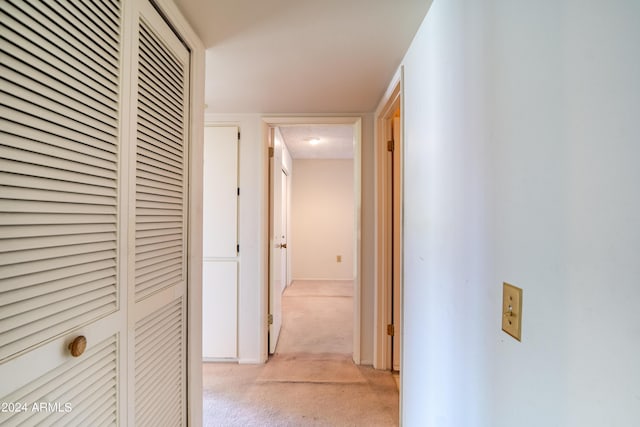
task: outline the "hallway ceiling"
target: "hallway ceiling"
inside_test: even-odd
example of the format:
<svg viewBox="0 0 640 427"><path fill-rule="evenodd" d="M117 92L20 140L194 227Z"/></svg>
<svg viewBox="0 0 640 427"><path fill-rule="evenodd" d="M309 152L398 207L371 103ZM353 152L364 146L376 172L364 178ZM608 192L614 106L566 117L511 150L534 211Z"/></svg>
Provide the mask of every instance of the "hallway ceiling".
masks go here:
<svg viewBox="0 0 640 427"><path fill-rule="evenodd" d="M205 100L207 113L276 113L295 114L371 112L375 109L430 5L429 0L174 0L200 37L206 48L206 87Z"/></svg>
<svg viewBox="0 0 640 427"><path fill-rule="evenodd" d="M352 125L297 125L295 126L281 126L280 130L286 145L293 159L353 159L353 153L354 138ZM312 145L310 141L317 138L319 141L316 145Z"/></svg>

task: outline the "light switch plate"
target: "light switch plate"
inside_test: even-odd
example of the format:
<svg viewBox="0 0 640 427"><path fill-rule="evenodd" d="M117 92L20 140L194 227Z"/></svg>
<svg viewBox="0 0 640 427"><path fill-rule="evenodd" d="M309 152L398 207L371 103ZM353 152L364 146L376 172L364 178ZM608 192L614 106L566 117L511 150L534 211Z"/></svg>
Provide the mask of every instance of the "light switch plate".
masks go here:
<svg viewBox="0 0 640 427"><path fill-rule="evenodd" d="M521 341L522 313L522 289L505 282L503 284L502 320L502 330L504 331L519 341Z"/></svg>

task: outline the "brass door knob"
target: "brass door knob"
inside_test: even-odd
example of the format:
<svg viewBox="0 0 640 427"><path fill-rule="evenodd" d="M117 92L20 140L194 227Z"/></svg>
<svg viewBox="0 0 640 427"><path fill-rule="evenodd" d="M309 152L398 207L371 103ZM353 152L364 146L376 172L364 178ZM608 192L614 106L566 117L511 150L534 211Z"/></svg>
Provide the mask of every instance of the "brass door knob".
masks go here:
<svg viewBox="0 0 640 427"><path fill-rule="evenodd" d="M286 249L287 248L287 244L286 243L282 243L284 244L281 244L281 248Z"/></svg>
<svg viewBox="0 0 640 427"><path fill-rule="evenodd" d="M74 357L78 357L83 354L86 348L87 342L85 337L83 336L78 336L70 343L68 347L72 356Z"/></svg>

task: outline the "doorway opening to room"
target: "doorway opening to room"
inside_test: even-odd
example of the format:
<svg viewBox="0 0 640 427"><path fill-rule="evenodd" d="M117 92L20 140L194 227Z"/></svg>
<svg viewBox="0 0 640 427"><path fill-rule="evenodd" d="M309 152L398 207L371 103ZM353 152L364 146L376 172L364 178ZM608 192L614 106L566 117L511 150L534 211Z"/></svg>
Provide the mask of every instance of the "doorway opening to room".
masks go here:
<svg viewBox="0 0 640 427"><path fill-rule="evenodd" d="M327 354L342 355L350 361L360 363L360 241L360 118L310 118L265 118L265 143L268 147L268 192L269 196L268 241L268 272L265 303L266 330L265 351L270 355L310 355Z"/></svg>

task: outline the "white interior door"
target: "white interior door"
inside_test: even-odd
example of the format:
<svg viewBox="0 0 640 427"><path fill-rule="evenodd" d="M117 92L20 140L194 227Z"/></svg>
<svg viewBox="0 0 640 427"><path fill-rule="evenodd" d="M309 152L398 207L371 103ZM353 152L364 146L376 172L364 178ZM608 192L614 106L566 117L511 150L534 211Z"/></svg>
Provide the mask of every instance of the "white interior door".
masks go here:
<svg viewBox="0 0 640 427"><path fill-rule="evenodd" d="M282 169L281 176L281 219L281 264L282 286L281 290L284 291L288 284L288 244L289 238L287 230L288 216L288 186L289 182L287 173Z"/></svg>
<svg viewBox="0 0 640 427"><path fill-rule="evenodd" d="M282 256L282 237L283 233L282 228L282 141L277 137L272 137L272 154L270 161L270 235L269 242L270 246L269 253L270 255L269 270L269 354L275 353L282 322L281 305L281 301L283 285Z"/></svg>

